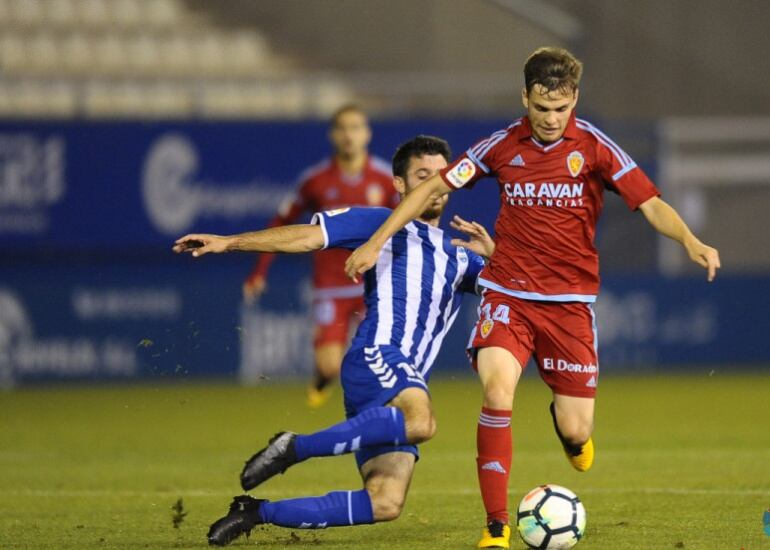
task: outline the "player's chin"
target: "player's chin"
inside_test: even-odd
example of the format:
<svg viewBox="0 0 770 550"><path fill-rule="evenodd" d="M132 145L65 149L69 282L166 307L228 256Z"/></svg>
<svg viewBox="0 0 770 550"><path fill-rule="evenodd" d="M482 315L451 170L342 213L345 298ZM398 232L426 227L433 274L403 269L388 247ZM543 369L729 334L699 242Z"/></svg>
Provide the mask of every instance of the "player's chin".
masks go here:
<svg viewBox="0 0 770 550"><path fill-rule="evenodd" d="M559 128L540 128L540 141L544 143L551 143L556 141L562 137L563 131Z"/></svg>
<svg viewBox="0 0 770 550"><path fill-rule="evenodd" d="M433 206L426 208L421 217L424 220L428 221L432 221L439 218L442 214L444 209L443 205L439 206Z"/></svg>

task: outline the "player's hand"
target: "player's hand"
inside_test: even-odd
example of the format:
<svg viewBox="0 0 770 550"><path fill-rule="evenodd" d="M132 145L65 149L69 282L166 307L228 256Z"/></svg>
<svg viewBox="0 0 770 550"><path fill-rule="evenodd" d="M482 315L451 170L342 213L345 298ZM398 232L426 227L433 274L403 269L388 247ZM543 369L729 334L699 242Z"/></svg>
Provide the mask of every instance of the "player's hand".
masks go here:
<svg viewBox="0 0 770 550"><path fill-rule="evenodd" d="M208 253L221 253L226 252L229 242L229 238L216 235L206 234L188 234L175 241L173 251L177 253L190 252L194 257L198 257Z"/></svg>
<svg viewBox="0 0 770 550"><path fill-rule="evenodd" d="M484 226L476 222L468 222L456 214L450 222L451 227L467 235L468 239L467 242L457 238L451 240L452 245L466 248L488 259L493 253L495 249L495 245L494 241L490 236Z"/></svg>
<svg viewBox="0 0 770 550"><path fill-rule="evenodd" d="M253 304L264 292L267 286L266 281L264 277L259 276L257 277L251 278L244 282L242 289L244 302L249 305Z"/></svg>
<svg viewBox="0 0 770 550"><path fill-rule="evenodd" d="M695 237L685 242L685 247L691 260L707 269L707 279L710 283L715 279L717 269L721 268L718 250L702 243Z"/></svg>
<svg viewBox="0 0 770 550"><path fill-rule="evenodd" d="M370 269L375 265L379 255L380 249L370 241L368 241L355 250L347 260L345 264L345 273L355 283L359 283L359 275Z"/></svg>

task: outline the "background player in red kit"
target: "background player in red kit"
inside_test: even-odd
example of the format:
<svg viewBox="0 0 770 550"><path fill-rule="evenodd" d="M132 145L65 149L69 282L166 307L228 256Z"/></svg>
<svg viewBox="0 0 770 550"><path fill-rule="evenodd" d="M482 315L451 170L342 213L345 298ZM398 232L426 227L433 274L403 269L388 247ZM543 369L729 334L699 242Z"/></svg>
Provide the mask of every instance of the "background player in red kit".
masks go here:
<svg viewBox="0 0 770 550"><path fill-rule="evenodd" d="M334 155L301 173L295 197L284 205L267 227L275 227L296 223L302 214L351 206L377 206L394 207L398 202L398 196L392 186L392 178L389 164L367 153L371 132L365 113L355 105L347 105L340 108L331 119L329 135L334 151ZM313 258L314 375L308 390L308 406L318 407L328 399L331 383L337 378L352 322L360 320L364 307L362 285L353 283L344 275L343 266L350 252L339 248L315 252ZM268 270L274 258L274 254L262 254L243 286L244 299L251 304L265 289Z"/></svg>
<svg viewBox="0 0 770 550"><path fill-rule="evenodd" d="M540 48L525 63L525 88L521 95L527 115L477 143L436 176L426 181L404 200L369 241L352 253L345 270L352 278L372 267L385 240L418 214L426 200L461 187L471 188L481 177L495 176L499 184L501 207L495 226L496 251L478 279L484 290L479 317L469 345L485 394L477 431L477 470L488 521L479 548L509 548L510 529L508 525L507 490L512 454L510 418L514 392L523 367L534 354L541 377L553 391L551 410L556 432L573 467L581 472L590 468L594 457L593 439L594 398L599 374L595 321L592 306L599 289L598 258L593 242L605 188L618 193L632 210L639 210L657 231L681 243L692 260L707 269L709 282L720 266L718 251L698 241L674 209L660 199L657 188L620 147L593 125L574 116L582 64L567 51L559 48Z"/></svg>

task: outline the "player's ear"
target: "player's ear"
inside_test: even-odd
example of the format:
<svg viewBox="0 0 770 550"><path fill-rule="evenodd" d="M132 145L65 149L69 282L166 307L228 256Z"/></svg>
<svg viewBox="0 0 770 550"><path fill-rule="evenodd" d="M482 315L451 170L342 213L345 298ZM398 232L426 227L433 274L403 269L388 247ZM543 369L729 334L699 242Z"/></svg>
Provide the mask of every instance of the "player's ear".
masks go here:
<svg viewBox="0 0 770 550"><path fill-rule="evenodd" d="M399 176L394 176L393 181L393 186L396 190L402 196L406 194L406 183L404 179Z"/></svg>
<svg viewBox="0 0 770 550"><path fill-rule="evenodd" d="M528 95L526 87L525 87L523 88L522 89L522 102L525 109L528 109L529 99L528 100Z"/></svg>
<svg viewBox="0 0 770 550"><path fill-rule="evenodd" d="M575 107L578 101L579 95L579 88L575 88L574 93L574 97L572 105L573 109Z"/></svg>

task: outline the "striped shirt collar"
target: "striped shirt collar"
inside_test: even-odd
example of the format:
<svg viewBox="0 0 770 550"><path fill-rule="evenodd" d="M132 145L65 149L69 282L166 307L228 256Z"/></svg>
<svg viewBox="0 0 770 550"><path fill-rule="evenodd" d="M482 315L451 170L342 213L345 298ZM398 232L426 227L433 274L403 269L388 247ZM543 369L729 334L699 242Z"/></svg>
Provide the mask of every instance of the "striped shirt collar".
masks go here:
<svg viewBox="0 0 770 550"><path fill-rule="evenodd" d="M428 232L432 232L438 235L444 235L443 229L439 226L434 226L418 218L411 220L417 228L422 227L427 228Z"/></svg>

